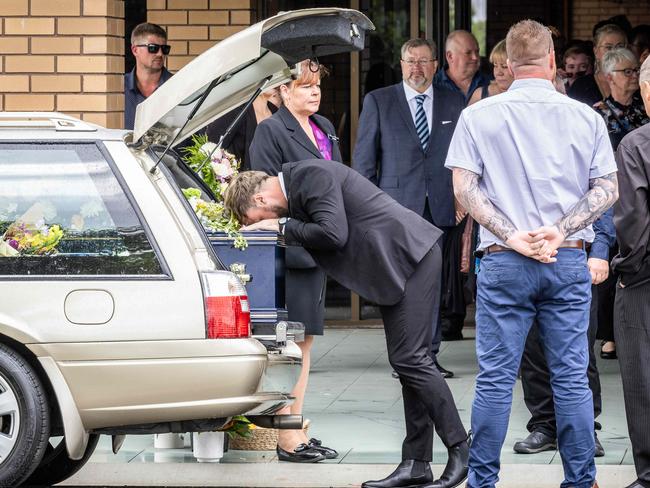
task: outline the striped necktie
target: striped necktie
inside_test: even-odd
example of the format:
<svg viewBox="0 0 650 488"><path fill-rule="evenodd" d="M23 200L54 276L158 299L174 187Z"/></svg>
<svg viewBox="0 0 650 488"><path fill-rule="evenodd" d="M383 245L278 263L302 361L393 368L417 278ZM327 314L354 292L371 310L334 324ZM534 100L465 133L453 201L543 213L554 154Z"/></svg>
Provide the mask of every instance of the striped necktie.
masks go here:
<svg viewBox="0 0 650 488"><path fill-rule="evenodd" d="M415 97L417 104L415 119L415 124L417 133L422 146L423 150L426 150L428 143L430 134L429 129L428 123L423 105L426 95L420 94Z"/></svg>

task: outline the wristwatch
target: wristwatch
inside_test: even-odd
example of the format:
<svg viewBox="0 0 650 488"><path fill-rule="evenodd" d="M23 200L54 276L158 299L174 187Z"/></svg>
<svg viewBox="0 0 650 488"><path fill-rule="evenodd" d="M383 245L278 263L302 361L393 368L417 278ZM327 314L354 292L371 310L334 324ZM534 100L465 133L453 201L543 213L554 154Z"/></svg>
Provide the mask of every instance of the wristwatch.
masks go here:
<svg viewBox="0 0 650 488"><path fill-rule="evenodd" d="M282 217L278 219L278 224L279 228L278 232L283 235L284 235L285 226L289 219L290 218L284 217Z"/></svg>

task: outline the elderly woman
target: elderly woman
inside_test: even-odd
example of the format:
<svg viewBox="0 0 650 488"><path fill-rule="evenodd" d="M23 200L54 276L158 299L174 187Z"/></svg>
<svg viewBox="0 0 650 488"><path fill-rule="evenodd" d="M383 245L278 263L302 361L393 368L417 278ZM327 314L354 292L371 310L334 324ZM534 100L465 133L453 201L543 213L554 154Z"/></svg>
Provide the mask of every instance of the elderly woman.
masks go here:
<svg viewBox="0 0 650 488"><path fill-rule="evenodd" d="M251 169L263 171L271 175L277 175L284 163L313 159L327 159L336 164L342 160L333 125L326 118L316 114L319 108L321 99L320 82L324 68L315 61L306 60L300 63L300 73L297 78L279 88L283 104L274 115L259 123L250 147L250 157ZM296 400L292 406L283 413L301 414L310 368L310 352L315 335L323 335L325 290L326 276L307 251L299 247L287 247L286 254L285 296L289 320L302 322L305 326L305 341L298 344L303 353L303 370L292 394ZM337 452L321 445L318 439L308 439L303 430L280 430L277 452L279 460L295 462L317 462L327 458L337 458Z"/></svg>
<svg viewBox="0 0 650 488"><path fill-rule="evenodd" d="M602 58L600 65L600 69L608 84L609 95L603 100L594 105L595 110L601 114L607 126L613 149L616 150L621 140L626 134L650 121L645 111L643 103L638 93L639 87L639 64L635 54L626 48L619 48L608 51ZM613 276L605 282L598 288L599 312L598 310L599 336L603 341L601 345L601 358L606 359L617 359L613 328L613 305L615 292ZM615 250L609 254L614 255Z"/></svg>
<svg viewBox="0 0 650 488"><path fill-rule="evenodd" d="M605 99L594 105L595 109L601 114L607 125L613 149L616 150L622 138L629 132L649 122L650 120L645 112L643 102L638 94L639 86L639 63L634 53L626 48L620 48L607 52L603 57L601 63L601 70L607 81L610 93Z"/></svg>
<svg viewBox="0 0 650 488"><path fill-rule="evenodd" d="M487 89L487 95L480 88L476 89L472 95L468 104L470 105L483 98L499 94L508 90L514 79L512 74L508 68L507 63L506 43L504 38L496 44L490 53L489 60L493 67L494 80L491 81Z"/></svg>
<svg viewBox="0 0 650 488"><path fill-rule="evenodd" d="M609 85L605 75L602 70L602 60L605 54L612 50L626 47L627 43L627 36L624 30L616 24L606 24L598 29L595 33L593 41L594 45L593 49L595 60L595 74L582 76L573 83L567 93L572 98L582 102L587 103L591 106L610 95Z"/></svg>

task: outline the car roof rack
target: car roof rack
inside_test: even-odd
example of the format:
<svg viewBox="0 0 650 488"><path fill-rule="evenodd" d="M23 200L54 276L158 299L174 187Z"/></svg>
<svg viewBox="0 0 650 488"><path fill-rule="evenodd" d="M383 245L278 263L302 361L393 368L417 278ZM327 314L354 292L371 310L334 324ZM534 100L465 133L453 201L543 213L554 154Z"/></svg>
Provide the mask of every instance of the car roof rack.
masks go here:
<svg viewBox="0 0 650 488"><path fill-rule="evenodd" d="M80 120L60 113L34 112L0 112L0 130L4 129L33 130L51 130L67 132L96 132L98 128Z"/></svg>

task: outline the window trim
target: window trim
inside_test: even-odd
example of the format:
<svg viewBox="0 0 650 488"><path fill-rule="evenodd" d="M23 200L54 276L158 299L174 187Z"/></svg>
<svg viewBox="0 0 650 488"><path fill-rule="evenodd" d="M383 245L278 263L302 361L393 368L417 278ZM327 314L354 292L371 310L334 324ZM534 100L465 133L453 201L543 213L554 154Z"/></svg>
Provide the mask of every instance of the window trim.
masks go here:
<svg viewBox="0 0 650 488"><path fill-rule="evenodd" d="M44 275L34 274L29 275L25 274L0 275L0 281L139 281L174 281L174 277L149 225L117 165L101 139L83 139L53 140L45 139L37 141L17 140L0 140L0 146L39 146L48 145L69 146L92 145L98 150L107 163L123 193L134 211L141 225L161 268L161 274L100 274L96 275L84 274L73 275L67 274L48 274Z"/></svg>

